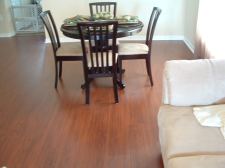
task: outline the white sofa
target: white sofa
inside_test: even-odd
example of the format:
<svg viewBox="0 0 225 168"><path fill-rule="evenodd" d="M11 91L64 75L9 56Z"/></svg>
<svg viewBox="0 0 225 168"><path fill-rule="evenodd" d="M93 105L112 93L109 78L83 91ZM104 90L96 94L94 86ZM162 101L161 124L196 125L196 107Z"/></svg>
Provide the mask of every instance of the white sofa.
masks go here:
<svg viewBox="0 0 225 168"><path fill-rule="evenodd" d="M174 60L166 62L164 71L163 84L163 104L160 108L158 116L159 135L162 155L165 168L225 168L225 140L220 131L219 128L209 127L204 127L199 124L193 114L193 106L200 106L225 103L225 60Z"/></svg>

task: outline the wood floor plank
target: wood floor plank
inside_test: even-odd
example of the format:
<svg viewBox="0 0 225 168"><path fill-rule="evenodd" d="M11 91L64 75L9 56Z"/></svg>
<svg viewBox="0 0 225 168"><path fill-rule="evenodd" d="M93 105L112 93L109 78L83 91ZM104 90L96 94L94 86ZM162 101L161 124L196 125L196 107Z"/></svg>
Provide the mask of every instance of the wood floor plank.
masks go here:
<svg viewBox="0 0 225 168"><path fill-rule="evenodd" d="M84 105L84 93L79 86L83 83L82 63L76 62L66 62L63 66L63 75L62 79L59 83L57 92L54 88L54 65L52 52L50 45L45 45L43 36L22 36L11 38L0 38L0 58L1 56L0 68L0 166L6 166L10 168L59 168L63 167L70 168L151 168L163 168L162 163L158 137L157 118L158 109L161 103L162 87L162 75L163 65L166 60L177 59L191 59L194 57L182 41L154 41L153 46L152 63L154 87L151 87L146 71L144 61L125 61L124 66L126 70L124 77L126 88L119 91L120 103L114 104L112 81L109 79L94 80L91 86L91 101L90 105Z"/></svg>

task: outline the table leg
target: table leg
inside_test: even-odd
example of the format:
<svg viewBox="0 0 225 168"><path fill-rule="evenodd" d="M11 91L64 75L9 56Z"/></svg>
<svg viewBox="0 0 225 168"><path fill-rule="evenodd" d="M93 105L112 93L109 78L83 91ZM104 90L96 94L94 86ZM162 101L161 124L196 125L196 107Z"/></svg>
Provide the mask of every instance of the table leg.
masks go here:
<svg viewBox="0 0 225 168"><path fill-rule="evenodd" d="M86 86L84 82L81 86L81 89L85 89L86 87L84 86ZM89 79L89 82L92 82L93 79Z"/></svg>
<svg viewBox="0 0 225 168"><path fill-rule="evenodd" d="M125 84L121 81L118 81L117 79L117 85L121 88L119 89L124 89L125 88Z"/></svg>

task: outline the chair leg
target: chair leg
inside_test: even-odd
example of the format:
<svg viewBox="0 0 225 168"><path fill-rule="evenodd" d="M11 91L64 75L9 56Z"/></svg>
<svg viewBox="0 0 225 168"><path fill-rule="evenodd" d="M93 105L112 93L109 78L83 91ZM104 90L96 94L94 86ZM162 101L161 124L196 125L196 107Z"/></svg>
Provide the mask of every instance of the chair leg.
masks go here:
<svg viewBox="0 0 225 168"><path fill-rule="evenodd" d="M150 80L151 86L153 86L153 82L151 69L151 65L150 58L146 58L146 66L148 75Z"/></svg>
<svg viewBox="0 0 225 168"><path fill-rule="evenodd" d="M124 73L123 69L122 68L122 60L120 59L119 58L117 63L118 67L118 72L119 80L117 80L117 85L121 88L119 89L124 89L125 87L125 85L122 80L122 73Z"/></svg>
<svg viewBox="0 0 225 168"><path fill-rule="evenodd" d="M122 84L122 61L119 57L118 59L118 63L119 73L119 80Z"/></svg>
<svg viewBox="0 0 225 168"><path fill-rule="evenodd" d="M118 93L117 82L117 78L115 74L113 77L113 83L114 93L115 103L118 103L119 102Z"/></svg>
<svg viewBox="0 0 225 168"><path fill-rule="evenodd" d="M58 61L55 61L55 89L57 89L58 79Z"/></svg>
<svg viewBox="0 0 225 168"><path fill-rule="evenodd" d="M85 97L86 95L85 100L86 104L89 104L90 102L90 82L87 80L85 83Z"/></svg>
<svg viewBox="0 0 225 168"><path fill-rule="evenodd" d="M59 78L63 77L62 76L62 61L59 61Z"/></svg>

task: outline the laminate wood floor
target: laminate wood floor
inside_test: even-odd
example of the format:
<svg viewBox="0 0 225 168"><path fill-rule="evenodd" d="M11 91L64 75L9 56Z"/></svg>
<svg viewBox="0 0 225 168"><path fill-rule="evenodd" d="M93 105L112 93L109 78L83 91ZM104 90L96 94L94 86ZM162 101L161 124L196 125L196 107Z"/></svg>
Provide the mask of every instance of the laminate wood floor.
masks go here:
<svg viewBox="0 0 225 168"><path fill-rule="evenodd" d="M59 82L57 92L54 88L54 62L51 47L45 45L43 36L23 36L25 37L3 38L0 39L0 150L0 167L5 166L8 168L163 168L158 137L157 118L158 109L161 103L162 85L162 75L163 65L166 60L177 59L192 59L193 55L188 49L182 41L154 41L153 45L152 64L154 87L151 87L146 71L144 61L125 61L124 66L126 70L124 77L126 88L119 91L120 102L114 105L114 99L112 85L112 81L109 79L94 80L91 87L91 102L89 106L84 104L85 97L83 92L80 87L84 81L81 62L66 62L63 66L63 79Z"/></svg>

